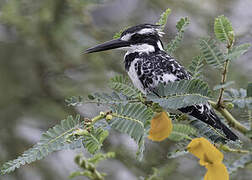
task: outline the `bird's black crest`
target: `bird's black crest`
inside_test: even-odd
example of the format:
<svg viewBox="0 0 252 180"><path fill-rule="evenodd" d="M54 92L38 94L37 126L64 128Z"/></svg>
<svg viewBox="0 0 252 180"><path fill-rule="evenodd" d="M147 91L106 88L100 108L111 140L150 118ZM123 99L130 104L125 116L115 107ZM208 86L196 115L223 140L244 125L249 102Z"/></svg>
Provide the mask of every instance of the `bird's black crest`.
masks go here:
<svg viewBox="0 0 252 180"><path fill-rule="evenodd" d="M146 24L139 24L141 25L134 26L127 29L120 35L123 36L129 33L133 33L142 30L140 29L149 28L158 29L156 30L160 29L161 26L160 25Z"/></svg>

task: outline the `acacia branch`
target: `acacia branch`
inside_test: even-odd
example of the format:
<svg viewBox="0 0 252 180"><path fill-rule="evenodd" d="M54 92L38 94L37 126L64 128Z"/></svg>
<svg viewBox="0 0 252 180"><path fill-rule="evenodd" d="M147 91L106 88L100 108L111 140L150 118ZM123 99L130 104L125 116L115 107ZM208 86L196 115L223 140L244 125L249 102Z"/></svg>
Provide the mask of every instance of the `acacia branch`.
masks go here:
<svg viewBox="0 0 252 180"><path fill-rule="evenodd" d="M222 85L226 82L228 69L229 61L229 59L225 59L227 60L225 61L223 70L222 74L222 78L221 83ZM218 107L221 107L222 105L222 99L224 91L224 87L220 89L220 92L219 97L217 103ZM230 42L227 45L227 49L229 53L230 50L233 46L234 42L234 38L232 38L231 40L230 38Z"/></svg>
<svg viewBox="0 0 252 180"><path fill-rule="evenodd" d="M224 145L217 145L218 148L226 152L229 152L243 154L252 154L252 152L247 150L239 149L235 149L228 147L230 146Z"/></svg>
<svg viewBox="0 0 252 180"><path fill-rule="evenodd" d="M224 68L222 75L222 79L221 84L224 84L226 82L228 69L229 61L228 59L225 61ZM220 91L220 92L217 104L220 108L221 106L222 100L224 89L225 88L221 88Z"/></svg>
<svg viewBox="0 0 252 180"><path fill-rule="evenodd" d="M107 113L101 112L100 113L97 117L96 115L93 119L92 117L91 122L93 126L97 121L98 121L105 118Z"/></svg>

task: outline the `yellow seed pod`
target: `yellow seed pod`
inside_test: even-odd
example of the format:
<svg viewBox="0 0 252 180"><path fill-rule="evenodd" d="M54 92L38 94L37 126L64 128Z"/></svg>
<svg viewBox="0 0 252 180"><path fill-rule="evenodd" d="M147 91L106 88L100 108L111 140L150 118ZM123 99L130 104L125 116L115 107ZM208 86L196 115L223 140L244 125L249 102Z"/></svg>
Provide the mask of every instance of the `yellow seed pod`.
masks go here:
<svg viewBox="0 0 252 180"><path fill-rule="evenodd" d="M230 103L229 102L226 106L227 109L233 109L234 108L234 104Z"/></svg>
<svg viewBox="0 0 252 180"><path fill-rule="evenodd" d="M106 117L106 120L109 121L113 118L112 115L108 114Z"/></svg>
<svg viewBox="0 0 252 180"><path fill-rule="evenodd" d="M105 113L104 112L100 112L100 116L105 116Z"/></svg>

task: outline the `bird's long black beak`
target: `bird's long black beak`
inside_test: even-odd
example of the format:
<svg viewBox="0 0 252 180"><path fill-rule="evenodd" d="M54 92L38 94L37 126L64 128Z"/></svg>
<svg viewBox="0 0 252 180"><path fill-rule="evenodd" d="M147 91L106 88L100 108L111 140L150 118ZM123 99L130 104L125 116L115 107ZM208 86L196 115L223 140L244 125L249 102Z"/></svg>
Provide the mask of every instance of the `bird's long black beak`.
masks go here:
<svg viewBox="0 0 252 180"><path fill-rule="evenodd" d="M129 43L125 41L118 39L113 39L115 40L108 41L102 44L100 44L94 47L90 48L85 51L85 53L90 53L102 51L113 49L129 46Z"/></svg>

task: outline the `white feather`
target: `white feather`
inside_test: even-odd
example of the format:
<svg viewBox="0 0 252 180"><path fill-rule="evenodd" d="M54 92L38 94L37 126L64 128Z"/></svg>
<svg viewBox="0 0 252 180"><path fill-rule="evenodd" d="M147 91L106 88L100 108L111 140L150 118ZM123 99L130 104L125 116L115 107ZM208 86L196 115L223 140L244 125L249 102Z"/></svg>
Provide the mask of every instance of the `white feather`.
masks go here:
<svg viewBox="0 0 252 180"><path fill-rule="evenodd" d="M143 29L142 29L136 33L140 34L148 34L156 32L155 31L155 29L149 28L145 28Z"/></svg>
<svg viewBox="0 0 252 180"><path fill-rule="evenodd" d="M130 40L130 39L132 35L133 34L127 33L129 34L125 34L125 35L121 37L121 40L126 41Z"/></svg>
<svg viewBox="0 0 252 180"><path fill-rule="evenodd" d="M175 75L171 74L164 74L162 78L163 78L164 82L174 82L177 78Z"/></svg>
<svg viewBox="0 0 252 180"><path fill-rule="evenodd" d="M161 38L165 33L158 29L157 32L158 30L158 34Z"/></svg>
<svg viewBox="0 0 252 180"><path fill-rule="evenodd" d="M123 47L119 49L125 50L129 51L126 53L132 53L137 52L141 53L145 52L147 53L154 52L155 50L154 46L150 45L145 43L146 44L138 44L129 46L127 47Z"/></svg>
<svg viewBox="0 0 252 180"><path fill-rule="evenodd" d="M133 83L135 87L139 89L142 93L146 94L146 92L143 87L141 82L138 77L135 67L135 63L140 59L135 59L131 64L129 69L128 74Z"/></svg>
<svg viewBox="0 0 252 180"><path fill-rule="evenodd" d="M159 40L157 44L160 50L164 50L160 41Z"/></svg>

